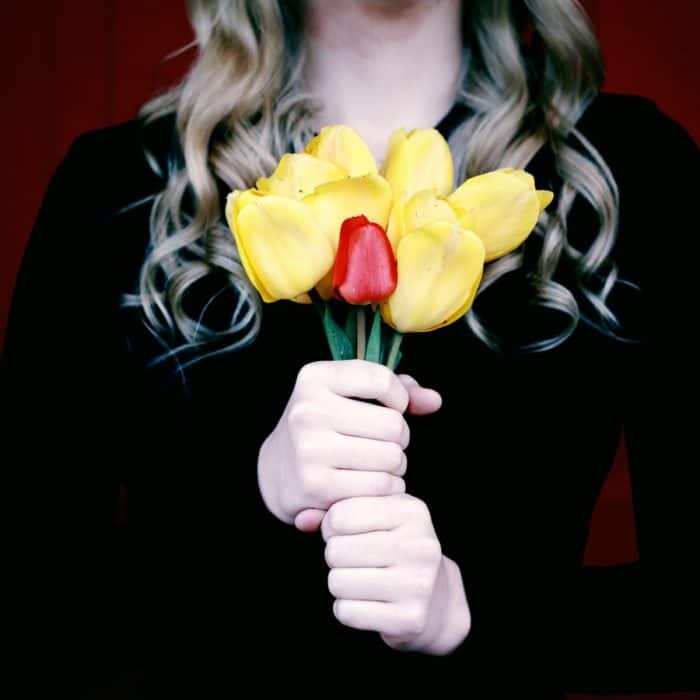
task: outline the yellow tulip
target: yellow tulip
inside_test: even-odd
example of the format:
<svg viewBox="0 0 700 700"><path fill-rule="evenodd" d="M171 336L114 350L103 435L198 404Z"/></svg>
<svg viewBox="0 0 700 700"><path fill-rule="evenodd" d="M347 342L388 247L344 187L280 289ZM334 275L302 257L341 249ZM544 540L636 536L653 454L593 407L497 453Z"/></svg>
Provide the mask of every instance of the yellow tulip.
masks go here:
<svg viewBox="0 0 700 700"><path fill-rule="evenodd" d="M340 180L347 177L347 173L334 164L306 154L285 154L271 177L258 179L256 185L259 190L264 192L297 199L301 199L312 192L321 185L330 182Z"/></svg>
<svg viewBox="0 0 700 700"><path fill-rule="evenodd" d="M284 155L270 177L259 179L253 189L232 192L227 199L226 216L247 275L266 303L282 299L311 303L309 292L315 288L325 300L332 296L331 278L341 225L347 218L362 215L386 229L398 262L398 284L393 294L380 307L384 320L400 332L426 332L456 321L470 309L482 276L484 261L499 257L519 246L533 229L541 212L552 200L551 192L536 190L533 177L522 170L504 169L471 178L453 192L453 167L449 146L435 129L397 130L393 135L380 176L371 152L358 133L344 125L325 127L300 153Z"/></svg>
<svg viewBox="0 0 700 700"><path fill-rule="evenodd" d="M436 196L433 190L423 190L412 196L407 202L395 201L391 211L387 232L387 234L395 250L400 239L409 231L437 221L443 221L457 223L457 216L450 205L444 198Z"/></svg>
<svg viewBox="0 0 700 700"><path fill-rule="evenodd" d="M359 134L352 128L342 125L333 125L335 126L324 127L319 134L308 143L305 149L305 153L337 166L352 177L356 177L377 172L375 160L369 148Z"/></svg>
<svg viewBox="0 0 700 700"><path fill-rule="evenodd" d="M482 277L484 260L484 245L476 235L451 222L437 221L413 230L402 237L397 247L398 283L392 295L381 306L382 317L390 325L402 333L430 331L454 322L466 313L471 306Z"/></svg>
<svg viewBox="0 0 700 700"><path fill-rule="evenodd" d="M284 154L271 177L258 179L254 189L232 192L227 201L226 217L235 239L242 263L250 280L266 302L284 299L305 303L311 302L308 292L315 286L324 298L331 297L330 278L341 225L346 218L363 214L386 229L392 204L392 190L388 183L379 175L371 152L358 133L348 126L325 127L307 146L304 153Z"/></svg>
<svg viewBox="0 0 700 700"><path fill-rule="evenodd" d="M325 184L317 188L314 193L304 198L303 202L313 213L321 228L333 246L333 251L337 250L341 224L345 219L363 214L371 221L386 229L392 205L392 195L390 186L380 175L371 174L360 177L356 177ZM331 280L332 268L315 287L322 299L330 299L333 295Z"/></svg>
<svg viewBox="0 0 700 700"><path fill-rule="evenodd" d="M251 282L260 293L265 302L287 299L308 302L306 294L332 267L335 251L327 237L320 228L311 211L300 202L294 199L249 190L244 192L235 191L227 197L226 218L234 236L241 261Z"/></svg>
<svg viewBox="0 0 700 700"><path fill-rule="evenodd" d="M310 209L336 251L337 247L341 224L347 218L364 214L370 220L386 229L392 204L392 193L388 184L380 175L370 174L360 177L355 177L324 184L302 200L303 204Z"/></svg>
<svg viewBox="0 0 700 700"><path fill-rule="evenodd" d="M436 129L416 129L407 134L404 129L397 129L391 137L387 156L383 164L381 172L392 187L395 198L399 201L407 201L415 194L423 190L431 190L437 195L445 196L452 191L454 177L452 160L448 144Z"/></svg>
<svg viewBox="0 0 700 700"><path fill-rule="evenodd" d="M486 251L486 262L500 257L520 246L534 228L543 209L551 202L553 195L548 191L535 189L534 178L524 171L507 168L494 171L467 179L447 200L457 214L461 226L475 232L483 241Z"/></svg>

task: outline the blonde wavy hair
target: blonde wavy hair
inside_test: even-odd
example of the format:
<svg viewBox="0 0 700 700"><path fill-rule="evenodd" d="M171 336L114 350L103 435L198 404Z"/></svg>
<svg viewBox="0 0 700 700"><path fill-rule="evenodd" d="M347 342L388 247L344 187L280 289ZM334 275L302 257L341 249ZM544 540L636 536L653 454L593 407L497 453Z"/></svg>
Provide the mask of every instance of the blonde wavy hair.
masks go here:
<svg viewBox="0 0 700 700"><path fill-rule="evenodd" d="M304 87L304 3L300 0L189 0L188 6L199 55L181 85L147 103L141 112L145 125L168 115L175 116L180 157L168 160L167 169L148 153L152 167L166 179L164 189L154 198L150 219L150 243L141 270L138 293L124 296L125 305L141 307L147 325L167 350L164 356L185 354L188 363L214 353L234 351L253 342L260 328L263 304L247 278L231 235L222 217L221 187L244 190L273 169L281 155L292 147L299 150L313 135L311 123L317 104ZM464 121L449 135L458 180L499 167L525 167L543 146L549 145L560 184L554 207L544 213L526 246L487 266L480 296L509 274L520 271L531 289L531 306L556 312L560 322L555 332L522 345L526 351L548 350L566 340L582 320L613 336L619 327L606 301L618 278L615 265L609 260L618 224L618 190L612 174L598 151L576 128L577 121L598 92L604 70L596 38L584 10L576 0L472 0L463 7L464 61L458 100L466 106ZM597 231L584 249L575 248L568 239L567 218L579 197L591 207L597 219ZM464 318L473 334L496 349L502 340L473 309ZM211 323L206 316L210 303L226 292L231 302L223 322ZM193 308L187 297L200 284L212 283L205 302Z"/></svg>

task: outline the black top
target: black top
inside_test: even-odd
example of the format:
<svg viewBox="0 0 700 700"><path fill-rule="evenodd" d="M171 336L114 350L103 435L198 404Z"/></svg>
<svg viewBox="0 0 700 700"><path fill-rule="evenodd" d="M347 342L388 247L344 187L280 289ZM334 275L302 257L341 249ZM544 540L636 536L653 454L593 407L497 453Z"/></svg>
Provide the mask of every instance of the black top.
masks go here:
<svg viewBox="0 0 700 700"><path fill-rule="evenodd" d="M432 417L410 417L407 490L428 504L445 553L460 565L474 620L471 635L455 653L442 659L392 651L376 635L342 628L332 617L321 538L280 523L265 510L255 482L257 449L279 419L301 365L329 357L320 323L310 307L284 302L265 305L261 332L254 344L237 353L217 356L180 373L174 363L147 366L161 349L142 327L136 311L119 309L119 294L134 289L148 239L149 198L164 186L143 155L143 138L163 163L173 138L168 122L145 132L136 121L78 137L50 183L18 278L4 354L8 474L21 476L9 489L18 559L12 577L19 586L11 607L21 621L16 643L35 680L58 667L73 682L103 687L118 669L142 672L150 689L194 683L193 697L219 697L203 689L212 685L232 694L248 678L264 692L277 685L313 693L355 684L370 692L385 681L392 690L424 683L439 689L454 679L474 697L518 697L529 688L544 697L561 689L697 689L698 644L698 469L691 452L694 394L683 395L691 383L691 291L698 150L686 132L646 99L603 94L590 105L577 126L602 154L619 183L621 223L614 256L622 277L641 286L641 294L622 286L611 301L633 343L620 342L582 323L566 343L542 354L494 353L470 335L462 321L432 333L406 336L400 369L443 393L444 407ZM600 568L581 567L589 520L624 427L629 447L640 555L637 565ZM479 302L502 329L532 327L522 280L517 273ZM570 238L584 246L597 229L589 206L578 201L569 219ZM546 148L528 165L540 188L561 189ZM128 527L114 528L115 499L120 481L128 486ZM445 135L460 119L459 107L439 123Z"/></svg>

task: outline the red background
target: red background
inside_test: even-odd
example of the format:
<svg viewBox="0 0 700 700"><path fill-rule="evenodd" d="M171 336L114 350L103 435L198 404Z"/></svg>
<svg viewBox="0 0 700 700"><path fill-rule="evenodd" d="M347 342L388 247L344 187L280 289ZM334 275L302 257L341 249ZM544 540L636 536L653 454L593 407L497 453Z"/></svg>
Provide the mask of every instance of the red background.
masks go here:
<svg viewBox="0 0 700 700"><path fill-rule="evenodd" d="M182 2L167 0L37 0L0 4L0 14L4 35L1 44L2 85L5 107L0 111L6 165L0 172L0 191L5 192L4 225L0 263L0 344L4 335L7 311L18 264L49 177L74 138L78 133L132 118L142 103L156 90L174 82L182 75L194 53L190 50L165 62L163 58L192 41ZM599 34L607 64L606 91L641 94L653 98L662 110L681 122L700 141L700 105L697 98L700 63L695 46L700 18L700 4L695 0L650 1L636 0L588 0L584 1ZM636 551L623 443L619 457L594 515L587 555L588 564L605 564L634 560ZM697 698L697 694L675 694L674 700Z"/></svg>

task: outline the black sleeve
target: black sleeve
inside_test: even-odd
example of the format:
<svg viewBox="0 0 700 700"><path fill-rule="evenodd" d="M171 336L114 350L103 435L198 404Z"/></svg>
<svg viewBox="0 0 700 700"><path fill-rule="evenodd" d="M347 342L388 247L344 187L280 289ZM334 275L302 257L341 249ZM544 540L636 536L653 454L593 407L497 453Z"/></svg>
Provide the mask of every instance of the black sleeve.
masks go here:
<svg viewBox="0 0 700 700"><path fill-rule="evenodd" d="M283 637L289 604L277 591L278 573L300 565L298 542L311 563L323 562L318 543L270 515L259 495L256 476L256 452L284 404L292 371L281 362L271 363L277 374L266 370L269 357L258 347L194 367L187 378L198 387L193 398L178 388L167 365L146 370L153 340L120 306L121 295L136 278L148 236L148 211L134 210L122 217L120 204L138 200L158 186L144 169L141 146L132 129L83 135L74 144L52 178L29 241L16 284L2 361L5 467L12 554L6 566L12 592L13 646L25 666L24 683L46 683L54 692L66 682L85 687L132 663L151 668L163 662L176 678L197 655L220 654L227 670L239 636L254 631L267 641L271 630ZM127 528L115 527L115 513L120 482L128 485L129 521ZM259 376L266 371L270 384L261 390ZM246 600L243 610L233 603Z"/></svg>
<svg viewBox="0 0 700 700"><path fill-rule="evenodd" d="M697 146L683 128L648 103L639 129L646 137L629 157L645 165L640 175L641 185L632 201L621 196L621 216L627 240L620 240L620 250L641 285L642 343L629 353L628 374L623 380L624 426L628 447L640 561L627 566L585 567L573 600L569 642L572 680L580 688L633 692L639 690L696 690L700 688L700 636L700 580L698 576L700 553L700 486L695 448L695 399L696 365L695 322L696 206L700 160Z"/></svg>
<svg viewBox="0 0 700 700"><path fill-rule="evenodd" d="M21 265L14 292L2 362L2 393L7 510L11 555L6 572L13 593L11 615L17 622L15 651L32 666L31 678L48 672L51 658L61 667L74 664L87 679L94 664L85 656L92 649L104 652L104 643L117 632L120 568L117 561L114 521L120 475L130 442L124 412L129 391L120 358L117 316L118 301L113 282L109 244L101 238L98 204L101 175L88 137L80 137L73 145L50 182Z"/></svg>

